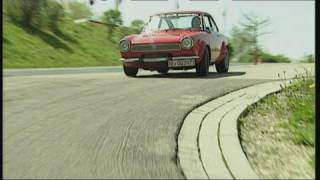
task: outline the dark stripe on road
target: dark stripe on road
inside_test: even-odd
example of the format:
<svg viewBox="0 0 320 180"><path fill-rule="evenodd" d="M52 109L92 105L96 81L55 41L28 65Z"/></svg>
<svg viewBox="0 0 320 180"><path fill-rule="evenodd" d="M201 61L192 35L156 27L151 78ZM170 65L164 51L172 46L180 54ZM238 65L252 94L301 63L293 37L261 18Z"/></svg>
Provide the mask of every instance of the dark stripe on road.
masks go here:
<svg viewBox="0 0 320 180"><path fill-rule="evenodd" d="M99 68L71 68L51 69L33 69L13 70L4 70L3 75L4 77L17 76L26 76L45 75L50 75L69 74L74 74L93 73L105 73L118 72L122 72L122 67L118 66L120 67L107 67Z"/></svg>
<svg viewBox="0 0 320 180"><path fill-rule="evenodd" d="M33 69L6 69L2 72L4 77L23 76L29 76L48 75L54 75L73 74L93 73L107 73L118 72L122 72L122 66L116 66L112 67L94 67L74 68L53 68ZM234 63L231 64L231 66L252 66L252 64Z"/></svg>

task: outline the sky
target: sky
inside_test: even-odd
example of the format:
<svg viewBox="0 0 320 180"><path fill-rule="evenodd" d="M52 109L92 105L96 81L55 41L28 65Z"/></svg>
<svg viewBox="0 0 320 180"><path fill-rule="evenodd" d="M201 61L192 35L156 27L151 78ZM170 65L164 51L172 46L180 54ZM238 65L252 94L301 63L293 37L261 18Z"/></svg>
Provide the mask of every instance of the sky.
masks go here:
<svg viewBox="0 0 320 180"><path fill-rule="evenodd" d="M252 13L263 19L264 18L269 18L271 23L267 30L273 32L260 38L260 43L264 49L275 54L283 54L295 60L297 60L307 54L315 54L315 1L308 1L304 0L296 1L279 1L275 0L271 1L266 1L258 0L254 1L246 0L239 1L225 0L179 0L179 10L198 10L205 11L211 14L215 20L221 32L227 35L229 35L233 27L238 25L244 20L242 16L243 13ZM175 10L176 6L176 0L142 0L123 0L119 7L124 21L124 25L130 25L130 22L135 19L141 19L146 22L148 20L149 16L155 13ZM115 0L96 0L96 3L91 7L96 17L101 16L104 11L115 7ZM82 2L88 3L88 0L77 0ZM223 16L223 9L226 13L225 19Z"/></svg>

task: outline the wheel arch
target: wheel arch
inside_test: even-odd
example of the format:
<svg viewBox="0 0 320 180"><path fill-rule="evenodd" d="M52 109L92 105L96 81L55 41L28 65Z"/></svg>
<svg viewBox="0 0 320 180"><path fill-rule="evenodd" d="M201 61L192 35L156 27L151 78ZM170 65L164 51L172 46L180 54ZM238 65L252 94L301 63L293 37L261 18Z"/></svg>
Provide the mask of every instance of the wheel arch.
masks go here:
<svg viewBox="0 0 320 180"><path fill-rule="evenodd" d="M204 50L207 49L208 49L209 54L209 58L211 62L211 56L212 58L211 53L211 47L207 44L204 49Z"/></svg>
<svg viewBox="0 0 320 180"><path fill-rule="evenodd" d="M216 59L216 63L220 62L224 58L226 49L230 48L229 47L227 42L226 44L226 41L223 41L220 48L220 52L218 58Z"/></svg>

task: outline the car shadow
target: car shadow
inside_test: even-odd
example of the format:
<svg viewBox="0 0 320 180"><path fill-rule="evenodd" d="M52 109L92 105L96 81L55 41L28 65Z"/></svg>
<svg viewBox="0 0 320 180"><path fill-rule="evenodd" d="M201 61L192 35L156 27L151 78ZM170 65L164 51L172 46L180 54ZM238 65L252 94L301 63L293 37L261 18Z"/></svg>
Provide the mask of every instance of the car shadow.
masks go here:
<svg viewBox="0 0 320 180"><path fill-rule="evenodd" d="M222 78L232 76L241 76L247 73L245 72L230 72L226 73L208 72L210 73L206 76L199 76L194 72L185 72L179 73L180 72L176 73L159 74L145 75L140 75L136 77L139 78L179 78L183 79L183 78L187 79L190 78L207 79L211 79Z"/></svg>

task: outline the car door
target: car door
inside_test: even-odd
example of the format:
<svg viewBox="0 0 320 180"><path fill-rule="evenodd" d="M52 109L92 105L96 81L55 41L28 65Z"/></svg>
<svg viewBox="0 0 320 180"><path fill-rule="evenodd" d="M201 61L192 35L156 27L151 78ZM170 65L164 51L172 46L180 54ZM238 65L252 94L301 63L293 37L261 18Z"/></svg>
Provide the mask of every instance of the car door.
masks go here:
<svg viewBox="0 0 320 180"><path fill-rule="evenodd" d="M212 24L213 28L214 39L215 49L216 47L215 55L214 59L216 60L219 57L221 50L224 37L219 31L219 30L212 16L209 16L210 22Z"/></svg>
<svg viewBox="0 0 320 180"><path fill-rule="evenodd" d="M217 30L209 15L204 15L204 23L206 32L209 34L210 39L211 57L211 62L214 62L219 55L220 54L220 50L219 41L217 40L219 35L218 34Z"/></svg>

